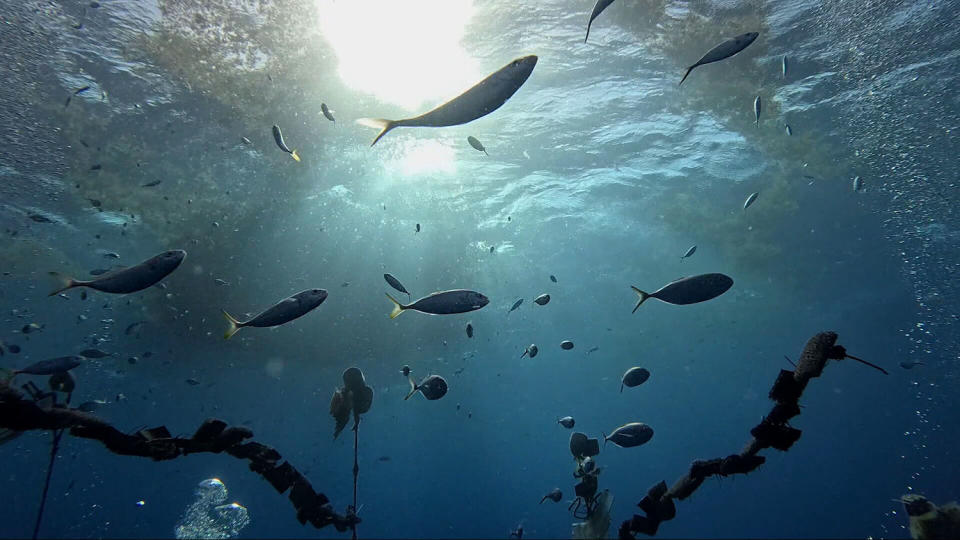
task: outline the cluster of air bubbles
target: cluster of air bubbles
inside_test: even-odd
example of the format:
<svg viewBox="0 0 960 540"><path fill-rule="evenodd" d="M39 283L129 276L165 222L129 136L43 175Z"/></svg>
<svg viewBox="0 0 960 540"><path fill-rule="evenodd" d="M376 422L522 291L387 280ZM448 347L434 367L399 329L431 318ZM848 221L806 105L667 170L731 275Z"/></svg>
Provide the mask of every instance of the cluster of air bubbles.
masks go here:
<svg viewBox="0 0 960 540"><path fill-rule="evenodd" d="M176 539L223 539L236 537L239 533L250 521L247 509L243 506L236 502L224 504L227 499L227 489L223 482L216 478L200 481L195 492L195 499L186 509L175 530Z"/></svg>

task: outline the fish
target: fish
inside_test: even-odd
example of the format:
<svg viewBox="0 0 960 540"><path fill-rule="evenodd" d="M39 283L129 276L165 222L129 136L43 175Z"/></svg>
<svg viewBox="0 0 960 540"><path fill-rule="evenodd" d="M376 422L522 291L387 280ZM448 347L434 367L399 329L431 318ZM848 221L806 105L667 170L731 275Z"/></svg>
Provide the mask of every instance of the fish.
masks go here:
<svg viewBox="0 0 960 540"><path fill-rule="evenodd" d="M587 351L587 354L589 354L599 350L599 346L595 346L593 347Z"/></svg>
<svg viewBox="0 0 960 540"><path fill-rule="evenodd" d="M548 303L549 303L551 298L549 294L541 294L541 295L537 297L534 299L534 303L535 303L542 306L547 304Z"/></svg>
<svg viewBox="0 0 960 540"><path fill-rule="evenodd" d="M87 281L78 281L69 276L56 272L50 272L50 275L60 282L59 287L48 294L51 296L75 287L88 287L103 292L115 294L126 294L136 292L150 287L156 284L178 268L186 257L186 250L170 250L157 255L135 266L116 270Z"/></svg>
<svg viewBox="0 0 960 540"><path fill-rule="evenodd" d="M527 347L523 353L520 358L525 358L523 357L528 356L533 359L538 353L538 347L534 344L532 344Z"/></svg>
<svg viewBox="0 0 960 540"><path fill-rule="evenodd" d="M296 150L290 150L285 143L280 129L278 125L273 125L272 130L273 136L278 147L283 151L291 155L295 161L300 162L301 160L299 155Z"/></svg>
<svg viewBox="0 0 960 540"><path fill-rule="evenodd" d="M908 370L909 370L916 366L921 366L926 365L922 362L916 361L907 362L902 360L899 364L901 368Z"/></svg>
<svg viewBox="0 0 960 540"><path fill-rule="evenodd" d="M153 181L152 181L142 185L141 187L154 187L162 183L162 180L155 180Z"/></svg>
<svg viewBox="0 0 960 540"><path fill-rule="evenodd" d="M40 361L32 364L20 370L14 370L14 374L49 375L66 372L82 364L83 357L71 355L71 356L66 356Z"/></svg>
<svg viewBox="0 0 960 540"><path fill-rule="evenodd" d="M564 428L571 429L575 426L575 419L571 416L565 416L557 420L557 423L564 427Z"/></svg>
<svg viewBox="0 0 960 540"><path fill-rule="evenodd" d="M42 329L46 326L33 322L26 325L21 328L21 333L25 334L29 334Z"/></svg>
<svg viewBox="0 0 960 540"><path fill-rule="evenodd" d="M687 250L683 256L680 257L681 261L686 258L688 258L693 255L696 251L698 246L694 245Z"/></svg>
<svg viewBox="0 0 960 540"><path fill-rule="evenodd" d="M786 125L785 126L785 131L788 136L792 136L792 129L790 125L788 124Z"/></svg>
<svg viewBox="0 0 960 540"><path fill-rule="evenodd" d="M107 251L102 253L102 257L108 258L119 259L120 257L119 253Z"/></svg>
<svg viewBox="0 0 960 540"><path fill-rule="evenodd" d="M90 167L91 172L92 171L97 171L102 169L102 165L100 164L95 164Z"/></svg>
<svg viewBox="0 0 960 540"><path fill-rule="evenodd" d="M335 119L332 114L328 107L325 103L321 103L321 111L324 116L329 120L332 122L335 122Z"/></svg>
<svg viewBox="0 0 960 540"><path fill-rule="evenodd" d="M259 328L278 326L299 318L316 308L324 302L329 294L323 289L307 289L280 301L246 322L240 322L223 309L223 313L229 324L223 339L228 339L243 327L261 327Z"/></svg>
<svg viewBox="0 0 960 540"><path fill-rule="evenodd" d="M143 320L145 321L139 321L132 323L126 327L125 332L126 335L129 335L136 329L141 325L145 324L147 321Z"/></svg>
<svg viewBox="0 0 960 540"><path fill-rule="evenodd" d="M79 410L85 412L94 412L102 406L108 404L109 402L102 400L96 399L98 400L93 400L82 403L76 408Z"/></svg>
<svg viewBox="0 0 960 540"><path fill-rule="evenodd" d="M863 186L863 182L860 176L855 176L855 177L852 182L853 192L857 192L861 191Z"/></svg>
<svg viewBox="0 0 960 540"><path fill-rule="evenodd" d="M724 293L732 287L734 281L730 277L720 273L709 273L679 279L669 283L653 293L647 293L635 287L631 287L640 298L633 311L634 312L649 298L655 298L661 301L677 305L687 305L706 301L717 297Z"/></svg>
<svg viewBox="0 0 960 540"><path fill-rule="evenodd" d="M399 280L389 273L385 273L383 277L389 285L393 288L398 291L406 294L410 297L410 294L405 288Z"/></svg>
<svg viewBox="0 0 960 540"><path fill-rule="evenodd" d="M574 344L573 342L568 340L565 340L560 343L560 347L564 350L570 350L574 348Z"/></svg>
<svg viewBox="0 0 960 540"><path fill-rule="evenodd" d="M653 433L653 429L648 425L641 422L632 422L619 427L608 436L604 434L605 443L610 440L614 444L623 448L628 448L642 445L651 440Z"/></svg>
<svg viewBox="0 0 960 540"><path fill-rule="evenodd" d="M395 305L389 316L393 319L400 315L403 311L412 310L434 315L442 315L464 313L480 309L489 303L489 299L481 293L468 290L459 289L432 293L410 304L404 305L386 293L386 297Z"/></svg>
<svg viewBox="0 0 960 540"><path fill-rule="evenodd" d="M489 251L490 253L494 253L495 249L495 246L490 246Z"/></svg>
<svg viewBox="0 0 960 540"><path fill-rule="evenodd" d="M762 107L761 102L761 97L758 95L755 99L754 103L755 121L757 127L759 127L759 119Z"/></svg>
<svg viewBox="0 0 960 540"><path fill-rule="evenodd" d="M561 501L562 497L562 491L558 488L554 488L541 499L540 504L542 504L545 500L549 499L556 503Z"/></svg>
<svg viewBox="0 0 960 540"><path fill-rule="evenodd" d="M614 0L597 0L597 1L592 11L588 24L584 41L584 43L587 43L592 23L607 7L612 4Z"/></svg>
<svg viewBox="0 0 960 540"><path fill-rule="evenodd" d="M92 87L88 85L76 90L73 94L74 96L79 95L87 91Z"/></svg>
<svg viewBox="0 0 960 540"><path fill-rule="evenodd" d="M421 225L418 223L416 223L415 230L415 234L420 232L421 230Z"/></svg>
<svg viewBox="0 0 960 540"><path fill-rule="evenodd" d="M409 377L410 373L411 373L411 369L408 365L404 365L401 369L400 371L405 377Z"/></svg>
<svg viewBox="0 0 960 540"><path fill-rule="evenodd" d="M201 383L197 380L192 378L188 378L184 381L187 383L192 386L195 386L200 384Z"/></svg>
<svg viewBox="0 0 960 540"><path fill-rule="evenodd" d="M40 223L53 223L54 221L40 214L34 213L28 214L28 218L35 222Z"/></svg>
<svg viewBox="0 0 960 540"><path fill-rule="evenodd" d="M241 143L245 145L252 145L252 142L246 137L241 137Z"/></svg>
<svg viewBox="0 0 960 540"><path fill-rule="evenodd" d="M417 117L397 120L362 118L356 121L360 124L381 130L371 144L371 148L387 133L397 127L446 127L465 124L491 113L501 107L509 98L513 96L528 79L538 60L537 56L531 55L516 59L484 79L460 95L437 107Z"/></svg>
<svg viewBox="0 0 960 540"><path fill-rule="evenodd" d="M228 285L229 285L229 282L219 278L215 278L214 280L216 284L221 286Z"/></svg>
<svg viewBox="0 0 960 540"><path fill-rule="evenodd" d="M418 384L415 383L412 377L408 377L411 389L404 399L406 400L419 391L428 400L436 400L442 398L447 392L448 386L444 378L438 375L429 375Z"/></svg>
<svg viewBox="0 0 960 540"><path fill-rule="evenodd" d="M758 197L759 193L760 192L755 192L750 194L744 203L743 208L745 210L755 202Z"/></svg>
<svg viewBox="0 0 960 540"><path fill-rule="evenodd" d="M647 369L639 367L632 367L625 372L622 377L620 391L622 393L624 386L632 388L641 385L649 379L650 373Z"/></svg>
<svg viewBox="0 0 960 540"><path fill-rule="evenodd" d="M694 64L687 68L687 70L680 83L681 85L693 69L699 66L723 60L733 56L752 44L759 34L758 32L748 32L728 39L721 43L715 46L706 53Z"/></svg>
<svg viewBox="0 0 960 540"><path fill-rule="evenodd" d="M787 77L788 69L788 59L786 55L785 54L782 58L782 76L784 79Z"/></svg>
<svg viewBox="0 0 960 540"><path fill-rule="evenodd" d="M488 157L489 155L483 145L479 140L472 136L468 136L467 139L468 143L475 149L484 152Z"/></svg>
<svg viewBox="0 0 960 540"><path fill-rule="evenodd" d="M98 349L92 348L94 349L86 349L80 352L79 355L89 359L97 359L112 356L112 354L103 351Z"/></svg>
<svg viewBox="0 0 960 540"><path fill-rule="evenodd" d="M466 333L468 337L468 338L472 338L474 332L473 327L471 323L468 323L466 327Z"/></svg>
<svg viewBox="0 0 960 540"><path fill-rule="evenodd" d="M519 308L522 303L523 303L523 299L521 298L516 301L508 311L508 314L513 311Z"/></svg>

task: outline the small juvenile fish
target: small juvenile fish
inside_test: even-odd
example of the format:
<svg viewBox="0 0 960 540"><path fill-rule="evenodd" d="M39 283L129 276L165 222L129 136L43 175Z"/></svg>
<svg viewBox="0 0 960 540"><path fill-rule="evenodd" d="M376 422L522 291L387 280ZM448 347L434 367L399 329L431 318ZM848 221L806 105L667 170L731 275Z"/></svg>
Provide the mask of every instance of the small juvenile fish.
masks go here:
<svg viewBox="0 0 960 540"><path fill-rule="evenodd" d="M494 253L495 249L495 246L490 246L489 251L490 253Z"/></svg>
<svg viewBox="0 0 960 540"><path fill-rule="evenodd" d="M786 126L785 124L785 129L786 133L788 136L792 136L792 129L790 125L788 123Z"/></svg>
<svg viewBox="0 0 960 540"><path fill-rule="evenodd" d="M26 325L21 328L21 333L25 334L29 334L36 331L43 329L45 325L41 325L33 322Z"/></svg>
<svg viewBox="0 0 960 540"><path fill-rule="evenodd" d="M13 374L49 375L66 372L80 365L83 359L78 356L65 356L37 362L19 370L15 370Z"/></svg>
<svg viewBox="0 0 960 540"><path fill-rule="evenodd" d="M916 366L921 366L926 365L922 362L916 361L909 362L905 361L901 361L899 364L901 368L908 370L909 370Z"/></svg>
<svg viewBox="0 0 960 540"><path fill-rule="evenodd" d="M468 323L466 327L466 333L468 337L468 338L472 338L474 333L474 331L471 323Z"/></svg>
<svg viewBox="0 0 960 540"><path fill-rule="evenodd" d="M584 43L587 43L592 23L608 6L612 4L614 0L597 0L597 1L593 9L589 20L585 37Z"/></svg>
<svg viewBox="0 0 960 540"><path fill-rule="evenodd" d="M75 91L74 91L73 95L79 95L85 92L91 88L89 85L87 85Z"/></svg>
<svg viewBox="0 0 960 540"><path fill-rule="evenodd" d="M223 338L228 339L243 327L271 327L281 325L296 319L315 309L325 301L328 295L327 291L323 289L309 289L300 292L275 304L248 321L240 322L224 310L223 313L229 324L228 329Z"/></svg>
<svg viewBox="0 0 960 540"><path fill-rule="evenodd" d="M393 288L398 291L406 294L410 297L410 294L405 288L400 281L389 273L385 273L384 278L389 285Z"/></svg>
<svg viewBox="0 0 960 540"><path fill-rule="evenodd" d="M225 285L229 285L229 283L228 282L224 280L219 278L215 278L215 280L214 280L216 284L221 286Z"/></svg>
<svg viewBox="0 0 960 540"><path fill-rule="evenodd" d="M519 308L522 303L523 303L523 299L521 298L516 301L508 311L508 314L513 311Z"/></svg>
<svg viewBox="0 0 960 540"><path fill-rule="evenodd" d="M415 234L420 232L421 230L421 226L418 222L415 227Z"/></svg>
<svg viewBox="0 0 960 540"><path fill-rule="evenodd" d="M542 504L545 500L549 499L556 503L561 501L562 497L562 492L559 488L555 488L552 490L541 499L540 504Z"/></svg>
<svg viewBox="0 0 960 540"><path fill-rule="evenodd" d="M761 111L762 106L761 105L761 97L757 95L754 102L754 106L755 118L756 126L759 127L759 119Z"/></svg>
<svg viewBox="0 0 960 540"><path fill-rule="evenodd" d="M483 145L479 140L472 136L468 136L467 139L468 143L475 149L484 153L489 156Z"/></svg>
<svg viewBox="0 0 960 540"><path fill-rule="evenodd" d="M252 142L246 137L241 137L241 143L245 145L252 145Z"/></svg>
<svg viewBox="0 0 960 540"><path fill-rule="evenodd" d="M855 177L852 182L853 191L856 192L862 191L861 190L863 186L863 182L860 176L855 176Z"/></svg>
<svg viewBox="0 0 960 540"><path fill-rule="evenodd" d="M162 183L162 180L155 180L153 181L152 181L142 185L142 187L154 187Z"/></svg>
<svg viewBox="0 0 960 540"><path fill-rule="evenodd" d="M395 305L389 316L392 320L406 310L412 310L434 315L442 315L464 313L480 309L489 303L489 299L481 293L468 290L451 290L433 293L405 306L388 294L385 295Z"/></svg>
<svg viewBox="0 0 960 540"><path fill-rule="evenodd" d="M553 283L557 283L557 278L553 275L549 275L550 279Z"/></svg>
<svg viewBox="0 0 960 540"><path fill-rule="evenodd" d="M557 422L563 427L568 429L572 429L575 425L575 419L571 416L567 416L565 417L559 418Z"/></svg>
<svg viewBox="0 0 960 540"><path fill-rule="evenodd" d="M523 357L528 356L533 359L538 353L538 347L534 344L532 344L527 347L523 353L520 358L525 358Z"/></svg>
<svg viewBox="0 0 960 540"><path fill-rule="evenodd" d="M38 223L52 223L54 221L40 214L32 213L28 215L29 219L30 219Z"/></svg>
<svg viewBox="0 0 960 540"><path fill-rule="evenodd" d="M636 367L632 367L625 372L622 377L620 392L622 393L624 386L633 388L640 385L647 381L650 376L650 372L644 368Z"/></svg>
<svg viewBox="0 0 960 540"><path fill-rule="evenodd" d="M300 157L296 150L289 149L285 143L280 129L278 125L272 125L272 132L276 143L279 148L283 151L291 155L295 161L300 162Z"/></svg>
<svg viewBox="0 0 960 540"><path fill-rule="evenodd" d="M192 378L189 378L185 380L185 382L192 386L195 386L200 384L201 383L197 380Z"/></svg>
<svg viewBox="0 0 960 540"><path fill-rule="evenodd" d="M448 387L446 382L440 375L429 375L418 384L415 383L412 378L408 378L410 384L411 390L404 399L406 400L419 391L428 400L436 400L441 398L447 393Z"/></svg>
<svg viewBox="0 0 960 540"><path fill-rule="evenodd" d="M694 245L690 247L680 259L682 260L691 256L696 252L698 246Z"/></svg>
<svg viewBox="0 0 960 540"><path fill-rule="evenodd" d="M565 340L560 343L561 348L564 350L570 350L574 348L574 344L573 342L568 340Z"/></svg>
<svg viewBox="0 0 960 540"><path fill-rule="evenodd" d="M635 287L631 287L640 298L633 311L637 310L643 302L652 297L665 302L677 305L687 305L707 301L721 295L732 287L733 279L721 273L710 273L678 279L666 285L653 293L647 293Z"/></svg>
<svg viewBox="0 0 960 540"><path fill-rule="evenodd" d="M98 349L85 349L79 353L79 355L89 359L97 359L107 357L112 355Z"/></svg>
<svg viewBox="0 0 960 540"><path fill-rule="evenodd" d="M404 365L401 369L400 371L405 377L409 377L410 373L411 373L411 369L408 365Z"/></svg>
<svg viewBox="0 0 960 540"><path fill-rule="evenodd" d="M335 119L332 114L328 107L325 103L321 103L321 111L324 116L331 122L335 122Z"/></svg>
<svg viewBox="0 0 960 540"><path fill-rule="evenodd" d="M543 294L534 299L535 303L542 306L547 304L550 300L551 299L549 294Z"/></svg>
<svg viewBox="0 0 960 540"><path fill-rule="evenodd" d="M604 435L605 442L610 441L623 448L628 448L642 445L649 441L653 435L653 431L650 426L640 422L636 422L626 424L618 428L608 436Z"/></svg>
<svg viewBox="0 0 960 540"><path fill-rule="evenodd" d="M688 68L684 76L680 82L681 85L693 69L699 66L719 61L733 56L746 48L758 37L759 33L755 32L749 32L731 38L717 45L705 54L694 64Z"/></svg>
<svg viewBox="0 0 960 540"><path fill-rule="evenodd" d="M758 197L759 193L757 192L753 192L755 193L750 194L744 203L743 208L745 210L755 202Z"/></svg>
<svg viewBox="0 0 960 540"><path fill-rule="evenodd" d="M784 55L782 59L782 76L784 79L787 77L788 69L788 59L786 55Z"/></svg>
<svg viewBox="0 0 960 540"><path fill-rule="evenodd" d="M119 254L115 252L110 252L108 251L101 254L106 258L110 258L117 259L121 258Z"/></svg>
<svg viewBox="0 0 960 540"><path fill-rule="evenodd" d="M75 287L88 287L103 292L117 294L126 294L142 290L156 284L179 267L186 256L186 252L182 250L170 250L155 256L135 266L114 271L103 275L94 280L84 281L78 281L69 276L55 272L49 273L60 282L60 286L49 294L52 296Z"/></svg>

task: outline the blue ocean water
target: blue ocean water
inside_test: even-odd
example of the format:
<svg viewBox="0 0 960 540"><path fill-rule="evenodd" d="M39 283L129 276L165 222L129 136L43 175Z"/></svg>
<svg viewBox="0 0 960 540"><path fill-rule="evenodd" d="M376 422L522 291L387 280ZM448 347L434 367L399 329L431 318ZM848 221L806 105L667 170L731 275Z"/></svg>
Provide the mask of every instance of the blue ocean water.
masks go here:
<svg viewBox="0 0 960 540"><path fill-rule="evenodd" d="M610 538L654 483L680 479L692 461L737 454L771 404L766 392L815 333L832 329L850 353L888 369L888 376L850 360L830 362L801 398L802 414L790 422L803 436L789 451L764 450L767 462L750 475L708 479L659 530L658 537L908 537L900 496L920 492L939 504L957 499L957 361L960 357L956 151L960 124L958 2L812 1L615 2L593 22L588 44L582 41L593 2L258 0L105 0L101 2L0 2L0 262L0 365L14 369L95 346L114 355L76 367L73 405L98 398L109 402L93 413L125 432L161 425L186 438L209 416L252 429L255 440L274 447L342 512L353 501L353 436L348 430L334 441L329 403L346 367L359 366L376 396L359 429L359 538L506 537L521 524L526 538L570 537L575 464L558 417L572 415L579 431L596 438L628 422L645 422L656 434L640 448L601 445L599 486L613 494ZM193 454L168 461L114 455L97 442L65 435L59 445L40 533L42 537L173 537L202 480L218 477L250 516L239 537L346 537L351 533L300 525L289 499L227 454ZM500 109L469 124L442 128L399 128L370 148L375 132L354 122L361 117L407 118L443 103L512 60L530 53L540 58L529 80ZM29 537L33 531L51 449L51 433L38 429L3 444L1 537ZM87 278L90 270L137 263L166 249L186 249L186 261L158 287L127 295L72 291L50 297L50 270ZM398 277L414 297L463 287L485 293L490 305L466 314L434 316L413 312L391 319L384 272ZM732 276L734 287L714 300L684 307L648 300L634 314L632 285L649 292L679 277L711 272ZM246 328L225 342L222 309L244 319L299 291L317 286L330 295L313 313L274 329ZM750 31L761 34L747 49L724 61L699 67L678 87L684 70L724 38ZM400 367L445 377L450 391L437 401L411 396ZM620 392L620 376L633 365L652 372L647 383ZM299 163L276 147L270 126L278 125ZM537 502L555 486L564 491L561 503ZM15 381L47 387L46 377L19 375ZM481 140L490 156L467 145L467 135ZM531 342L540 348L536 358L520 358ZM758 126L752 104L763 100Z"/></svg>

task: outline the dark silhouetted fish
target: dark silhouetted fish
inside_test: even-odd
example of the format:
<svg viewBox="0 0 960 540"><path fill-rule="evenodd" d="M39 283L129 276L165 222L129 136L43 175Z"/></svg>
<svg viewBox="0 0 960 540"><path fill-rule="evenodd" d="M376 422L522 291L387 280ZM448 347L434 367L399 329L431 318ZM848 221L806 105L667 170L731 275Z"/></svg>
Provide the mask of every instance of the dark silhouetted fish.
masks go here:
<svg viewBox="0 0 960 540"><path fill-rule="evenodd" d="M480 309L489 303L488 298L479 292L467 290L451 290L433 293L405 306L389 295L386 295L394 306L389 318L394 319L407 309L435 315L441 315L463 313Z"/></svg>
<svg viewBox="0 0 960 540"><path fill-rule="evenodd" d="M545 500L549 499L556 503L561 501L562 497L562 492L559 488L555 488L552 490L541 499L540 504L542 504Z"/></svg>
<svg viewBox="0 0 960 540"><path fill-rule="evenodd" d="M156 180L152 181L142 185L142 187L153 187L157 186L162 183L162 180Z"/></svg>
<svg viewBox="0 0 960 540"><path fill-rule="evenodd" d="M730 38L714 47L700 58L697 62L688 68L684 76L680 82L681 85L693 69L702 65L719 61L730 57L740 52L752 43L759 35L757 32L749 32L735 37Z"/></svg>
<svg viewBox="0 0 960 540"><path fill-rule="evenodd" d="M296 150L292 150L286 145L284 140L280 129L278 125L273 125L272 130L273 136L278 147L283 151L291 155L295 161L300 162L300 157Z"/></svg>
<svg viewBox="0 0 960 540"><path fill-rule="evenodd" d="M691 256L695 253L697 249L697 245L694 245L690 247L680 259L682 260Z"/></svg>
<svg viewBox="0 0 960 540"><path fill-rule="evenodd" d="M522 298L516 301L511 307L508 311L508 315L510 314L509 313L518 309L523 302Z"/></svg>
<svg viewBox="0 0 960 540"><path fill-rule="evenodd" d="M415 230L415 234L420 232L421 230L421 225L418 223L416 223Z"/></svg>
<svg viewBox="0 0 960 540"><path fill-rule="evenodd" d="M625 372L622 377L620 392L622 392L624 386L629 387L635 387L641 385L649 379L650 373L647 369L639 367L632 367Z"/></svg>
<svg viewBox="0 0 960 540"><path fill-rule="evenodd" d="M547 304L548 303L549 303L551 298L549 294L543 294L534 299L535 303L542 306Z"/></svg>
<svg viewBox="0 0 960 540"><path fill-rule="evenodd" d="M422 393L427 400L436 400L441 398L447 393L448 387L446 382L440 375L429 375L418 384L415 383L411 377L409 381L411 389L404 399L407 400L418 391Z"/></svg>
<svg viewBox="0 0 960 540"><path fill-rule="evenodd" d="M54 221L40 214L32 213L27 216L32 220L39 223L53 223Z"/></svg>
<svg viewBox="0 0 960 540"><path fill-rule="evenodd" d="M753 192L755 193L750 194L744 203L743 208L745 210L754 203L757 199L759 194L758 192Z"/></svg>
<svg viewBox="0 0 960 540"><path fill-rule="evenodd" d="M588 24L584 41L585 44L588 39L592 23L608 6L612 4L614 0L597 0L590 17Z"/></svg>
<svg viewBox="0 0 960 540"><path fill-rule="evenodd" d="M711 273L682 278L668 284L653 293L647 293L635 287L630 287L641 297L632 312L637 310L643 302L652 297L667 303L678 305L687 305L706 301L715 298L730 289L733 284L733 279L721 273Z"/></svg>
<svg viewBox="0 0 960 540"><path fill-rule="evenodd" d="M558 419L557 423L565 428L570 429L574 428L575 423L575 419L571 416L567 416Z"/></svg>
<svg viewBox="0 0 960 540"><path fill-rule="evenodd" d="M560 343L561 348L564 350L570 350L574 348L574 344L573 342L568 340L565 340Z"/></svg>
<svg viewBox="0 0 960 540"><path fill-rule="evenodd" d="M82 403L77 407L80 411L87 412L93 412L109 402L102 400L93 400Z"/></svg>
<svg viewBox="0 0 960 540"><path fill-rule="evenodd" d="M762 107L761 102L761 97L757 95L754 102L755 122L757 127L759 127L759 119Z"/></svg>
<svg viewBox="0 0 960 540"><path fill-rule="evenodd" d="M228 339L242 327L269 327L278 326L299 318L322 304L329 295L325 289L307 289L277 303L246 322L240 322L225 311L222 312L230 325L223 338Z"/></svg>
<svg viewBox="0 0 960 540"><path fill-rule="evenodd" d="M135 266L114 271L88 281L79 281L65 275L55 272L49 274L61 282L61 286L50 293L50 297L73 287L88 287L103 292L117 294L126 294L136 292L150 287L160 281L179 267L187 253L182 250L170 250L155 256Z"/></svg>
<svg viewBox="0 0 960 540"><path fill-rule="evenodd" d="M858 192L862 190L863 186L863 182L860 176L855 176L855 177L852 182L853 191Z"/></svg>
<svg viewBox="0 0 960 540"><path fill-rule="evenodd" d="M534 344L532 344L527 347L522 355L521 354L521 359L526 356L533 358L538 354L538 347Z"/></svg>
<svg viewBox="0 0 960 540"><path fill-rule="evenodd" d="M548 276L550 277L551 282L557 283L557 278L553 275Z"/></svg>
<svg viewBox="0 0 960 540"><path fill-rule="evenodd" d="M385 273L384 278L388 284L396 290L400 292L404 293L410 296L410 294L405 288L400 281L389 273Z"/></svg>
<svg viewBox="0 0 960 540"><path fill-rule="evenodd" d="M922 362L916 361L906 362L908 361L901 361L899 364L901 368L908 370L909 370L916 366L921 366L926 365Z"/></svg>
<svg viewBox="0 0 960 540"><path fill-rule="evenodd" d="M400 371L405 377L409 377L410 373L411 373L411 369L408 365L404 365Z"/></svg>
<svg viewBox="0 0 960 540"><path fill-rule="evenodd" d="M474 331L471 323L468 323L466 327L466 331L468 338L472 338L473 336Z"/></svg>
<svg viewBox="0 0 960 540"><path fill-rule="evenodd" d="M321 111L324 116L329 120L332 122L335 122L335 119L327 105L325 103L321 103Z"/></svg>
<svg viewBox="0 0 960 540"><path fill-rule="evenodd" d="M445 127L464 124L489 114L504 104L528 79L537 62L537 57L532 55L514 60L458 96L428 112L413 118L395 120L362 118L356 122L381 130L370 145L375 145L385 134L397 127Z"/></svg>
<svg viewBox="0 0 960 540"><path fill-rule="evenodd" d="M640 422L636 422L623 425L612 432L609 436L604 435L605 441L611 441L616 445L625 448L640 446L651 440L653 434L653 430L650 426Z"/></svg>
<svg viewBox="0 0 960 540"><path fill-rule="evenodd" d="M93 348L89 349L86 349L80 352L79 355L89 359L95 359L107 357L112 355L101 350Z"/></svg>
<svg viewBox="0 0 960 540"><path fill-rule="evenodd" d="M66 356L40 361L32 364L22 369L13 371L16 374L49 375L66 372L78 366L82 363L83 358L79 356Z"/></svg>
<svg viewBox="0 0 960 540"><path fill-rule="evenodd" d="M468 136L467 139L468 143L475 149L484 153L489 156L483 145L479 140L472 136Z"/></svg>

